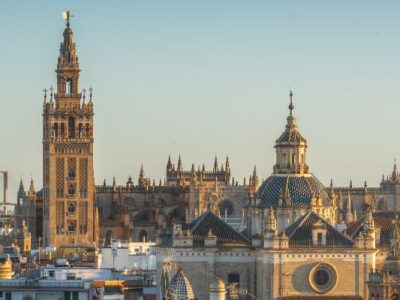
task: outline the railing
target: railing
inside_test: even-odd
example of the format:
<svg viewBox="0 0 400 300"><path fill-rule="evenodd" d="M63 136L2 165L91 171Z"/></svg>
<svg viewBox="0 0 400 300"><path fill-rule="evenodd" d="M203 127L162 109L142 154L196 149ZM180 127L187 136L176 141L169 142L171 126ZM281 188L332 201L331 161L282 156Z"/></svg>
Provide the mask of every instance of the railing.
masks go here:
<svg viewBox="0 0 400 300"><path fill-rule="evenodd" d="M0 287L7 288L7 287L12 288L16 288L31 287L33 286L39 288L82 288L82 290L85 286L83 281L73 280L0 280Z"/></svg>

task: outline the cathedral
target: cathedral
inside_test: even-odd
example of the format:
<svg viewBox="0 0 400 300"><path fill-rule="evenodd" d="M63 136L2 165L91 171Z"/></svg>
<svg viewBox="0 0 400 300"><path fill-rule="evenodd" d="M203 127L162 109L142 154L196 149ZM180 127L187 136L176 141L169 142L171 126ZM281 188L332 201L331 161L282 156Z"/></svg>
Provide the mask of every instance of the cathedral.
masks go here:
<svg viewBox="0 0 400 300"><path fill-rule="evenodd" d="M162 226L157 232L157 282L163 283L170 272L185 269L190 286L196 299L211 299L210 287L214 284L215 278L221 278L229 287L236 286L236 290L257 299L399 299L399 281L400 225L396 211L377 205L377 194L383 202L388 191L387 185L398 180L396 165L392 177L384 180L380 189L373 189L371 198L366 185L360 194L359 189L346 188L347 197L342 197L341 190L333 187L325 188L311 172L307 162L307 140L300 134L294 113L293 94L290 93L289 115L284 131L275 142L276 160L271 176L266 179L243 207L246 228L238 231L222 219L218 213L208 210L190 222L174 223L172 230ZM168 286L160 288L159 299L168 299ZM392 209L396 204L396 198L388 198ZM239 299L237 291L231 295L229 299ZM354 193L359 202L352 201ZM226 292L232 291L227 287Z"/></svg>
<svg viewBox="0 0 400 300"><path fill-rule="evenodd" d="M126 182L119 184L115 180L96 185L93 162L94 152L94 106L92 89L85 90L80 87L80 65L68 13L59 52L56 70L57 89L45 90L43 104L43 188L36 192L33 179L27 192L21 180L15 211L21 244L32 238L32 246L42 245L54 247L87 245L109 247L112 239L155 242L157 249L157 280L160 300L176 297L181 293L180 287L185 286L186 299L208 299L210 295L229 293L230 299L238 299L240 293L261 299L399 299L400 226L397 211L400 207L400 175L395 161L392 173L383 177L378 187L353 187L352 182L347 187L325 186L312 174L307 155L308 142L300 132L294 110L293 95L290 91L288 116L282 134L275 140L276 159L271 175L265 180L260 180L256 167L249 168L250 176L240 182L234 178L228 156L221 163L216 156L211 169L193 164L185 168L180 154L175 164L168 156L165 169L165 179L157 181L147 176L143 164L137 180L129 176Z"/></svg>

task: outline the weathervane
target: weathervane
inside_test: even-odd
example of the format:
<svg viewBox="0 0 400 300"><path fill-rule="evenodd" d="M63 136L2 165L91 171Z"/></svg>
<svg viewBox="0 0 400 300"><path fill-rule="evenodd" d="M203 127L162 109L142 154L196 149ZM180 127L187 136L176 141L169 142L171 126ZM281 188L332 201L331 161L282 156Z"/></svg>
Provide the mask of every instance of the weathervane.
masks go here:
<svg viewBox="0 0 400 300"><path fill-rule="evenodd" d="M69 10L65 9L62 13L62 16L63 18L66 22L67 27L69 27L70 23L70 18L74 16L72 15L71 15Z"/></svg>

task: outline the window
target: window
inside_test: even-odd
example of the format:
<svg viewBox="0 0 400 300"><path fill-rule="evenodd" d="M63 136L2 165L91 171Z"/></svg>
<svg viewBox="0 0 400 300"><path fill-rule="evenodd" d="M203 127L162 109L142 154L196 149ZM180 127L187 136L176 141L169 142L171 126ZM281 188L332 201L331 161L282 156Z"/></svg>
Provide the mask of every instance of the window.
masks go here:
<svg viewBox="0 0 400 300"><path fill-rule="evenodd" d="M317 236L317 243L318 245L322 245L322 234L320 231Z"/></svg>
<svg viewBox="0 0 400 300"><path fill-rule="evenodd" d="M228 274L228 282L229 284L236 283L237 283L237 287L241 286L240 285L240 275L238 274L232 273L234 274L230 273L232 274Z"/></svg>
<svg viewBox="0 0 400 300"><path fill-rule="evenodd" d="M68 190L68 194L71 195L75 195L75 188L74 184L70 184Z"/></svg>
<svg viewBox="0 0 400 300"><path fill-rule="evenodd" d="M12 293L6 293L5 296L5 300L11 300L12 299L11 294Z"/></svg>
<svg viewBox="0 0 400 300"><path fill-rule="evenodd" d="M72 92L72 79L67 79L66 83L66 87L65 90L67 95L71 94Z"/></svg>
<svg viewBox="0 0 400 300"><path fill-rule="evenodd" d="M65 291L64 294L64 299L66 300L70 300L70 296L71 292L67 291Z"/></svg>
<svg viewBox="0 0 400 300"><path fill-rule="evenodd" d="M287 163L287 160L286 153L283 153L283 162L286 163Z"/></svg>
<svg viewBox="0 0 400 300"><path fill-rule="evenodd" d="M75 212L75 204L73 203L69 203L68 208L68 213L70 214L74 214Z"/></svg>
<svg viewBox="0 0 400 300"><path fill-rule="evenodd" d="M55 276L55 271L54 270L50 270L49 273L49 278L54 278Z"/></svg>
<svg viewBox="0 0 400 300"><path fill-rule="evenodd" d="M58 123L55 123L54 126L54 133L53 134L56 139L58 136Z"/></svg>
<svg viewBox="0 0 400 300"><path fill-rule="evenodd" d="M75 230L76 226L75 221L71 221L68 226L68 231L71 233L75 233Z"/></svg>
<svg viewBox="0 0 400 300"><path fill-rule="evenodd" d="M295 164L295 154L292 154L292 164Z"/></svg>
<svg viewBox="0 0 400 300"><path fill-rule="evenodd" d="M68 123L69 133L69 138L75 138L75 119L72 115L69 119Z"/></svg>

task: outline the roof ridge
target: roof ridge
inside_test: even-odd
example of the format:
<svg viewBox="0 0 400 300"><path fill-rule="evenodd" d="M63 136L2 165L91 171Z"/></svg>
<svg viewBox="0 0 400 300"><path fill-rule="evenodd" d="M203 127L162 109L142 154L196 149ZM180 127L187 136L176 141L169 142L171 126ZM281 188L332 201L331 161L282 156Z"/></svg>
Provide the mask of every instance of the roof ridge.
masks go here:
<svg viewBox="0 0 400 300"><path fill-rule="evenodd" d="M205 212L192 222L192 223L196 222L196 224L192 227L191 231L194 231L205 217L209 212L210 214L210 211L205 211Z"/></svg>
<svg viewBox="0 0 400 300"><path fill-rule="evenodd" d="M293 236L305 221L309 217L312 212L313 211L309 211L305 214L298 220L299 222L295 228L288 237L289 238ZM287 231L285 230L289 228L290 227L288 227L282 232ZM295 224L295 222L291 224L291 226Z"/></svg>
<svg viewBox="0 0 400 300"><path fill-rule="evenodd" d="M312 213L318 217L323 222L329 227L338 233L343 237L352 243L353 243L352 239L347 236L346 235L342 233L333 226L330 224L325 220L317 214L313 212L310 213Z"/></svg>

